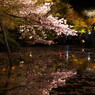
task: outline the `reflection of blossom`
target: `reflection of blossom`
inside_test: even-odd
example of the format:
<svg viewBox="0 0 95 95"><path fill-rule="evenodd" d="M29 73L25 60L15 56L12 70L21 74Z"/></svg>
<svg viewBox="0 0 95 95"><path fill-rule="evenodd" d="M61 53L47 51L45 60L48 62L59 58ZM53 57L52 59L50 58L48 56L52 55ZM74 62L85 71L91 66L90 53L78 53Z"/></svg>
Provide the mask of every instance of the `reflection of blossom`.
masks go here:
<svg viewBox="0 0 95 95"><path fill-rule="evenodd" d="M77 72L75 71L67 71L59 72L57 71L56 73L52 73L51 76L53 76L53 80L52 81L48 87L47 89L43 89L43 95L49 95L50 90L52 90L52 88L57 88L59 86L65 85L66 80L68 77L72 77L72 76L77 74Z"/></svg>

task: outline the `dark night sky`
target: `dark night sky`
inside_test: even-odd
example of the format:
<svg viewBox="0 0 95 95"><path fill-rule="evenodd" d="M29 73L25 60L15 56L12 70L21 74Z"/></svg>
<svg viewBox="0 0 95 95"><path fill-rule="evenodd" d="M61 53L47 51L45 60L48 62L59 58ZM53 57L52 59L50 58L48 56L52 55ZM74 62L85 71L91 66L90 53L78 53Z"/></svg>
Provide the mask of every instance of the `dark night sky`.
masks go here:
<svg viewBox="0 0 95 95"><path fill-rule="evenodd" d="M82 15L84 15L88 17L95 17L95 0L68 0L68 3L70 3L74 9Z"/></svg>
<svg viewBox="0 0 95 95"><path fill-rule="evenodd" d="M74 10L75 10L81 14L82 15L84 15L88 17L95 17L95 0L60 0L63 2L67 2L71 4Z"/></svg>
<svg viewBox="0 0 95 95"><path fill-rule="evenodd" d="M69 3L71 3L75 9L76 10L80 10L89 9L93 9L94 8L95 10L95 0L69 0Z"/></svg>

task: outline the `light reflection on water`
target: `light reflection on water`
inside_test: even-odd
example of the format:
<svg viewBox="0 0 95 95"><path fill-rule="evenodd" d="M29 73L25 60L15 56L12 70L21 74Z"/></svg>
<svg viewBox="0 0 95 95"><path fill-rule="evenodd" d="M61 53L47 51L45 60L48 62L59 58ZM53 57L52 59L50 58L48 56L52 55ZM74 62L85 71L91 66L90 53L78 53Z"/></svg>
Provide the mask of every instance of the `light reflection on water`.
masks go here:
<svg viewBox="0 0 95 95"><path fill-rule="evenodd" d="M66 61L68 64L69 56L69 46L66 46Z"/></svg>
<svg viewBox="0 0 95 95"><path fill-rule="evenodd" d="M76 48L74 47L66 46L65 48L61 48L60 51L60 55L59 56L62 61L63 59L63 64L66 63L70 64L71 65L76 66L82 64L84 65L84 63L86 67L85 68L85 69L88 68L88 67L93 69L95 64L95 57L94 48L86 48L80 47L82 48L78 47ZM76 65L72 65L75 64L76 63ZM93 67L92 65L93 63ZM76 68L75 66L74 68Z"/></svg>
<svg viewBox="0 0 95 95"><path fill-rule="evenodd" d="M32 57L32 52L31 53L30 51L29 56Z"/></svg>
<svg viewBox="0 0 95 95"><path fill-rule="evenodd" d="M90 61L92 59L93 60L94 55L95 57L94 52L89 51L85 48L81 48L83 49L75 50L77 49L72 50L68 50L67 48L66 54L67 56L67 52L69 56L74 55L80 57L78 58L82 57L80 58L86 58L84 59ZM69 59L68 58L68 60L69 60Z"/></svg>
<svg viewBox="0 0 95 95"><path fill-rule="evenodd" d="M90 53L89 51L87 55L89 56L87 58L89 62L91 59Z"/></svg>

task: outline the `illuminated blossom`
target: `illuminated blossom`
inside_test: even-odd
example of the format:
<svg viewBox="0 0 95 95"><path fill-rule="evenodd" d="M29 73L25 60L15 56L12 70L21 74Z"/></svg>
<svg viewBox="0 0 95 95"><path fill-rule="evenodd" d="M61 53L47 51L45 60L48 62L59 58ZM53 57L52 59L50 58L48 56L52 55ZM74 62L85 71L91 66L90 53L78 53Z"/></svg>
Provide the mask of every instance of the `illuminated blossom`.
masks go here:
<svg viewBox="0 0 95 95"><path fill-rule="evenodd" d="M35 1L34 3L30 0L29 1L29 2L24 1L26 0L20 0L24 2L22 3L26 5L21 9L20 10L18 14L19 15L23 17L26 17L29 22L32 23L32 26L28 25L21 26L24 27L20 29L20 33L21 33L20 39L26 38L30 39L34 39L35 41L34 40L33 44L38 43L42 43L52 45L50 44L54 44L55 43L51 40L45 40L47 39L47 35L50 35L47 33L46 35L46 32L42 32L44 31L42 30L54 33L58 36L59 36L63 34L68 36L69 35L75 36L77 35L77 31L76 31L72 29L71 30L71 25L69 25L67 24L67 20L63 18L59 19L58 17L54 17L53 15L46 15L51 9L52 4L50 3L44 3L43 5L31 6L34 4L38 1L36 0ZM43 36L43 37L38 36L36 33L37 31L41 32Z"/></svg>
<svg viewBox="0 0 95 95"><path fill-rule="evenodd" d="M58 19L57 17L52 17L54 16L50 15L47 17L43 17L40 21L41 23L44 27L45 28L49 30L53 30L58 34L56 35L67 34L74 36L78 35L76 33L77 31L70 29L68 23L67 25L67 20L63 19L65 18Z"/></svg>

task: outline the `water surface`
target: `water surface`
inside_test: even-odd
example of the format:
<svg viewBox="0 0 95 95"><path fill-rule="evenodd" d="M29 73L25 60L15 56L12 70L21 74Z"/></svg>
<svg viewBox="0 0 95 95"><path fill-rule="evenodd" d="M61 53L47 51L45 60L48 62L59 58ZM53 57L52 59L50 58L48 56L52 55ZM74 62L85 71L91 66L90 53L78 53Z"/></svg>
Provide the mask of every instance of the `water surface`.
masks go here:
<svg viewBox="0 0 95 95"><path fill-rule="evenodd" d="M8 95L50 95L48 94L54 95L64 95L63 92L65 93L66 94L63 90L64 88L65 90L64 85L66 85L66 81L71 78L73 78L81 74L85 74L86 75L84 72L88 72L91 74L95 72L95 52L94 54L95 48L87 48L75 46L62 46L64 45L59 46L53 45L55 46L35 46L28 48L24 48L20 51L16 52L12 52L12 59L13 63L11 75L9 79L7 78L8 70L8 64L9 64L6 52L1 52L0 55L0 80L0 95L4 92L4 89L6 92L7 94ZM7 80L8 82L8 86L6 87L5 86ZM59 88L62 87L62 89L60 92ZM58 90L53 90L53 88L55 88ZM57 94L60 93L61 93L62 91L62 94ZM89 76L85 76L87 77ZM53 93L50 93L51 92Z"/></svg>

